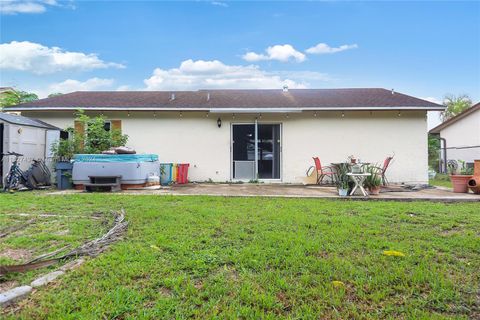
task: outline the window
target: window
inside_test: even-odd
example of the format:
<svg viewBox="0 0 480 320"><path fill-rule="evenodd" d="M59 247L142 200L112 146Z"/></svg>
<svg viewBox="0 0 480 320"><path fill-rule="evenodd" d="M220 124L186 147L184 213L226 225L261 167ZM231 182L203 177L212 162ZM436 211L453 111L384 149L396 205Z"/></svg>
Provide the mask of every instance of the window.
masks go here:
<svg viewBox="0 0 480 320"><path fill-rule="evenodd" d="M68 140L69 138L69 132L64 130L61 130L60 133L60 140Z"/></svg>
<svg viewBox="0 0 480 320"><path fill-rule="evenodd" d="M107 132L111 131L111 121L106 120L104 123L104 127L105 131L109 131Z"/></svg>

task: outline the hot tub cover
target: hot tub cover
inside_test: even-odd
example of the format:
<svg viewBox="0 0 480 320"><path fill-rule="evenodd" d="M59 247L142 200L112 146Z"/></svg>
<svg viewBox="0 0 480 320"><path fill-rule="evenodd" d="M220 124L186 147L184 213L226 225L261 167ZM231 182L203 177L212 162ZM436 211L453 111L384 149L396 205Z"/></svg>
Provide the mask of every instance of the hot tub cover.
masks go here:
<svg viewBox="0 0 480 320"><path fill-rule="evenodd" d="M153 162L158 161L158 155L154 154L117 154L113 155L103 154L77 154L73 158L74 162Z"/></svg>

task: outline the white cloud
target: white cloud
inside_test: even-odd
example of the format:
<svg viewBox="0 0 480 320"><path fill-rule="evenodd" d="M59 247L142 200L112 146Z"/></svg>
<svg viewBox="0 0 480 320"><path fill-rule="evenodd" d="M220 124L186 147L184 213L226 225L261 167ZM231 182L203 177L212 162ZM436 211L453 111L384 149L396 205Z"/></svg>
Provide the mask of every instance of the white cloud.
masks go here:
<svg viewBox="0 0 480 320"><path fill-rule="evenodd" d="M225 88L247 89L262 88L282 88L285 84L292 88L305 88L308 84L296 81L263 71L258 66L252 65L243 66L239 65L227 65L217 60L208 61L200 60L194 61L190 59L181 63L179 67L166 70L157 67L150 78L143 80L146 86L146 90L185 90Z"/></svg>
<svg viewBox="0 0 480 320"><path fill-rule="evenodd" d="M44 88L27 90L32 91L37 94L40 98L44 98L53 93L64 93L62 94L70 93L76 91L85 91L106 90L111 90L115 81L112 79L99 78L95 77L82 81L72 79L68 79L64 81L50 84Z"/></svg>
<svg viewBox="0 0 480 320"><path fill-rule="evenodd" d="M330 47L328 44L324 43L320 43L315 46L307 49L306 52L310 54L331 54L347 50L358 48L357 44L346 45L342 45L338 47Z"/></svg>
<svg viewBox="0 0 480 320"><path fill-rule="evenodd" d="M56 83L49 86L50 91L54 92L67 93L75 91L88 91L93 90L104 89L112 86L115 80L111 79L105 79L94 77L82 82L77 80L69 79L62 82Z"/></svg>
<svg viewBox="0 0 480 320"><path fill-rule="evenodd" d="M33 14L44 13L47 9L48 6L55 6L59 5L56 0L0 0L0 14L23 14L21 13Z"/></svg>
<svg viewBox="0 0 480 320"><path fill-rule="evenodd" d="M228 4L224 2L216 1L212 1L211 4L215 6L228 7Z"/></svg>
<svg viewBox="0 0 480 320"><path fill-rule="evenodd" d="M119 86L114 90L119 91L127 91L132 90L131 86L129 85L123 85Z"/></svg>
<svg viewBox="0 0 480 320"><path fill-rule="evenodd" d="M269 73L273 75L278 75L282 77L288 77L288 78L293 80L297 80L297 79L302 82L308 81L312 81L317 83L320 82L328 82L336 80L329 75L325 73L322 73L314 71L273 71Z"/></svg>
<svg viewBox="0 0 480 320"><path fill-rule="evenodd" d="M442 100L435 97L421 97L423 98L419 98L433 103L439 104L443 104L443 101Z"/></svg>
<svg viewBox="0 0 480 320"><path fill-rule="evenodd" d="M0 69L7 69L31 72L37 74L47 74L71 69L82 70L88 70L113 67L116 68L125 68L121 64L102 61L96 54L87 54L80 52L74 52L66 51L58 47L48 47L40 44L27 41L17 42L19 41L11 41L13 42L0 44Z"/></svg>
<svg viewBox="0 0 480 320"><path fill-rule="evenodd" d="M283 62L286 62L290 60L294 60L298 62L302 62L306 60L306 56L301 52L297 51L293 46L288 44L278 45L271 46L266 49L266 54L260 54L253 52L248 52L242 56L243 59L250 62L265 60L275 60Z"/></svg>

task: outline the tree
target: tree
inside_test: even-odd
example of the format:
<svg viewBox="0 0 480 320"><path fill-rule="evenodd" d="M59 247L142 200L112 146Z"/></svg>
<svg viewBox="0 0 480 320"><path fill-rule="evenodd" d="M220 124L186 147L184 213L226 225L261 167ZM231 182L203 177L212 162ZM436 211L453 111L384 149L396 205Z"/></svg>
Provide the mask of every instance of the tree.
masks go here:
<svg viewBox="0 0 480 320"><path fill-rule="evenodd" d="M428 159L429 167L433 168L433 169L437 170L439 164L438 162L440 159L439 155L440 145L440 141L438 137L430 134L428 136Z"/></svg>
<svg viewBox="0 0 480 320"><path fill-rule="evenodd" d="M63 95L63 93L52 93L48 95L48 98L50 98L58 96Z"/></svg>
<svg viewBox="0 0 480 320"><path fill-rule="evenodd" d="M471 107L473 103L468 95L463 94L458 96L452 95L446 95L444 99L444 103L447 107L445 111L442 112L441 117L443 122L457 115L467 109Z"/></svg>
<svg viewBox="0 0 480 320"><path fill-rule="evenodd" d="M2 108L5 107L33 101L38 100L38 96L35 94L30 92L22 91L16 91L12 90L10 91L2 92L0 95L0 109L4 109Z"/></svg>
<svg viewBox="0 0 480 320"><path fill-rule="evenodd" d="M79 138L84 142L84 152L90 154L97 154L114 147L124 146L128 140L128 135L122 134L119 129L111 128L108 132L105 128L105 123L106 119L103 115L94 117L92 118L88 116L81 110L76 113L76 121L80 121L83 125L84 131Z"/></svg>
<svg viewBox="0 0 480 320"><path fill-rule="evenodd" d="M81 110L77 111L75 121L79 121L84 129L85 130L77 131L72 127L65 128L69 134L69 138L65 140L58 140L52 147L52 152L57 161L68 161L73 158L74 154L82 153L93 154L99 154L113 147L124 146L128 140L128 135L122 134L121 130L113 128L109 130L105 130L105 122L106 120L104 116L89 117Z"/></svg>

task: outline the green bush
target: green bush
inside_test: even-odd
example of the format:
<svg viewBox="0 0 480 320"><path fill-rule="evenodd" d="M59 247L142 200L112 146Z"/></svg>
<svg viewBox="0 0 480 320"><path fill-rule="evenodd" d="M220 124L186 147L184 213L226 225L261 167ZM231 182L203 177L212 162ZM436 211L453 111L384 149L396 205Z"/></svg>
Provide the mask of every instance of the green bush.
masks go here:
<svg viewBox="0 0 480 320"><path fill-rule="evenodd" d="M106 119L103 115L95 117L89 117L81 110L76 113L76 120L83 124L84 129L83 132L77 132L71 127L66 129L69 133L69 139L65 140L61 140L52 146L52 151L56 159L62 161L67 161L71 159L74 154L82 153L91 154L99 154L113 147L124 146L128 140L128 135L122 134L120 130L112 128L108 131L105 128Z"/></svg>

